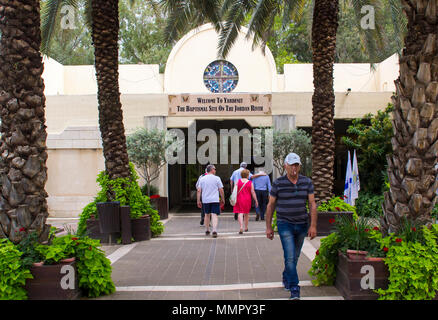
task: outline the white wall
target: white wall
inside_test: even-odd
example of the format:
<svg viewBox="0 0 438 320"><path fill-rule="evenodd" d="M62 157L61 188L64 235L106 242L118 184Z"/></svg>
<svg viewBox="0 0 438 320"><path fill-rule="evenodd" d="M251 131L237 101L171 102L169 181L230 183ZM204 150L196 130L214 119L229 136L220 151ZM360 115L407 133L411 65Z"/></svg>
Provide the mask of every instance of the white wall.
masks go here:
<svg viewBox="0 0 438 320"><path fill-rule="evenodd" d="M348 64L339 63L334 65L334 92L346 93L349 87L352 92L391 92L395 90L394 81L398 76L399 70L397 54L395 54L375 66L375 70L372 70L371 65L362 63ZM284 64L284 92L313 92L313 64Z"/></svg>
<svg viewBox="0 0 438 320"><path fill-rule="evenodd" d="M210 93L203 83L203 74L205 69L209 64L217 59L217 51L218 35L214 29L210 24L206 24L190 32L181 39L173 48L166 65L164 85L165 84L165 93ZM226 60L230 62L237 68L239 75L238 83L233 92L270 92L277 89L277 76L275 63L269 48L266 49L266 55L263 55L261 49L257 48L252 52L252 40L245 39L246 28L239 35Z"/></svg>
<svg viewBox="0 0 438 320"><path fill-rule="evenodd" d="M64 66L56 61L48 57L44 57L43 60L44 66L44 70L42 76L44 80L45 88L45 95L53 95L64 94Z"/></svg>

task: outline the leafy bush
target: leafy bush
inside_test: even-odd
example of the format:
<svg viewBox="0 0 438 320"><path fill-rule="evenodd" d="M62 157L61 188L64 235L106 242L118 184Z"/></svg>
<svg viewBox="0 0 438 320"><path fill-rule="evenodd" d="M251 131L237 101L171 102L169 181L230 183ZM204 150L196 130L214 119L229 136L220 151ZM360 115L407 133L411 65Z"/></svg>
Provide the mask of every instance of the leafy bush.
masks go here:
<svg viewBox="0 0 438 320"><path fill-rule="evenodd" d="M384 257L385 253L375 238L375 234L380 232L378 227L371 224L368 220L361 217L351 220L349 217L341 215L335 218L335 231L325 238L321 239L321 246L316 252L315 258L312 262L311 269L307 272L312 276L317 278L312 280L314 286L327 285L333 285L336 277L336 269L338 261L338 250L345 253L348 249L368 251L368 256L377 257Z"/></svg>
<svg viewBox="0 0 438 320"><path fill-rule="evenodd" d="M27 293L24 287L27 279L32 279L33 277L29 269L24 266L21 259L22 254L14 244L7 239L1 239L0 242L0 300L22 300L27 299Z"/></svg>
<svg viewBox="0 0 438 320"><path fill-rule="evenodd" d="M38 236L37 232L31 232L26 234L24 238L16 245L17 249L22 253L21 259L24 267L29 268L32 264L36 262L40 262L44 260L44 257L37 249L39 243L38 240Z"/></svg>
<svg viewBox="0 0 438 320"><path fill-rule="evenodd" d="M390 115L393 110L393 106L389 103L384 111L379 110L376 116L370 113L361 118L355 119L347 130L348 136L342 137L342 141L350 148L358 150L357 156L358 158L358 167L360 174L361 190L377 194L383 191L384 183L384 174L386 170L386 155L392 154L392 148L391 139L393 136L393 129Z"/></svg>
<svg viewBox="0 0 438 320"><path fill-rule="evenodd" d="M100 241L86 237L77 237L73 235L65 235L65 236L54 238L52 243L47 245L41 245L37 246L37 250L43 255L44 260L44 264L53 264L57 263L61 260L67 258L75 257L77 262L78 277L79 287L84 295L90 297L97 297L103 295L110 294L115 291L115 287L111 277L111 268L110 261L105 257L105 253L100 248Z"/></svg>
<svg viewBox="0 0 438 320"><path fill-rule="evenodd" d="M330 233L326 238L321 239L321 243L320 247L316 252L315 258L312 262L312 266L308 273L313 277L317 277L311 281L315 286L328 285L333 285L336 277L336 268L338 257L338 250L340 246L339 238L337 233Z"/></svg>
<svg viewBox="0 0 438 320"><path fill-rule="evenodd" d="M163 224L159 221L160 217L157 210L153 209L147 196L143 195L137 181L139 178L132 163L130 163L131 176L127 178L118 178L111 181L105 171L99 173L97 180L101 188L93 202L85 206L79 220L77 232L78 235L86 235L86 220L90 219L93 214L98 219L97 205L98 202L119 201L121 206L129 205L131 218L137 218L149 214L151 217L151 231L153 236L157 236L163 232L164 228ZM112 194L114 194L111 199L108 196Z"/></svg>
<svg viewBox="0 0 438 320"><path fill-rule="evenodd" d="M359 192L359 196L356 200L355 204L357 213L360 216L366 217L381 216L383 215L382 206L384 199L384 195L377 195L369 193L363 192Z"/></svg>
<svg viewBox="0 0 438 320"><path fill-rule="evenodd" d="M375 237L381 248L387 251L386 256L385 263L388 267L390 275L388 288L375 290L380 295L379 300L430 300L434 298L438 291L438 225L434 224L429 230L426 226L405 228L398 234L391 233L389 236L383 238L381 234L376 234Z"/></svg>
<svg viewBox="0 0 438 320"><path fill-rule="evenodd" d="M75 238L77 237L65 236L71 240L75 242L75 255L78 261L77 264L79 279L79 286L84 294L89 297L96 297L109 294L115 292L115 287L111 277L112 269L110 260L106 258L104 251L100 249L100 241L86 237Z"/></svg>
<svg viewBox="0 0 438 320"><path fill-rule="evenodd" d="M317 207L317 211L322 212L338 212L336 211L343 212L353 212L354 217L357 218L356 209L355 207L350 205L344 201L344 196L335 196L327 201L323 202Z"/></svg>

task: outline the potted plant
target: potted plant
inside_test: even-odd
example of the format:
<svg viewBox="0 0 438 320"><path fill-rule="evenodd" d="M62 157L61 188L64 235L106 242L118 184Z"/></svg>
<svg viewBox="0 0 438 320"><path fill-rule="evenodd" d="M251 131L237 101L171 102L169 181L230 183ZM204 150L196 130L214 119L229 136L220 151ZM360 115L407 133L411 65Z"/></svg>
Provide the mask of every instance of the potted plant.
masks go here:
<svg viewBox="0 0 438 320"><path fill-rule="evenodd" d="M377 299L378 295L374 292L373 288L363 287L361 281L364 275L362 272L364 266L373 266L375 273L375 284L376 288L386 288L388 281L388 269L382 260L376 262L372 257L385 257L385 252L373 236L380 232L378 227L372 224L372 220L361 217L352 220L347 216L340 216L337 217L333 223L334 229L333 233L321 240L321 245L317 252L311 268L308 273L317 278L312 281L316 285L335 285L345 299Z"/></svg>
<svg viewBox="0 0 438 320"><path fill-rule="evenodd" d="M347 216L352 222L353 217L357 217L355 208L344 201L346 197L344 196L335 196L329 200L320 204L317 209L318 216L317 231L317 236L327 236L335 230L334 223L337 217L342 216Z"/></svg>
<svg viewBox="0 0 438 320"><path fill-rule="evenodd" d="M77 234L81 236L87 235L92 238L99 239L103 242L108 242L108 234L102 234L98 223L99 215L97 208L97 202L107 202L112 192L112 200L120 203L120 206L130 206L130 216L136 225L136 220L144 216L143 220L147 220L149 215L151 236L157 236L163 232L164 228L157 211L152 208L149 198L143 194L137 182L139 178L132 163L130 163L131 176L126 178L118 178L111 181L105 171L100 172L98 176L97 181L101 187L94 201L85 206L80 216L77 230ZM121 237L121 233L117 232L111 237L114 244ZM143 232L147 232L146 228Z"/></svg>
<svg viewBox="0 0 438 320"><path fill-rule="evenodd" d="M176 136L172 135L165 130L159 130L155 129L149 130L145 128L141 128L136 131L127 137L127 148L129 157L139 170L139 174L146 182L145 188L146 194L150 198L152 194L151 191L153 188L152 182L159 178L161 170L166 163L166 151L170 145L176 146L175 152L184 147L180 140L175 141ZM167 219L168 215L168 197L160 196L153 200L157 203L156 208L161 219Z"/></svg>

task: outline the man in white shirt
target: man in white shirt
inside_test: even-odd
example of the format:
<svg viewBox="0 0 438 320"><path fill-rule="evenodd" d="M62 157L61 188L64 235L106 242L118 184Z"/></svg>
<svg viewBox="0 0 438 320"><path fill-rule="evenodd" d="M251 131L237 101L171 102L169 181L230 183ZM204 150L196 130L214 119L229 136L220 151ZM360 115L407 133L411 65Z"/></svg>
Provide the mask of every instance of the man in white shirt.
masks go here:
<svg viewBox="0 0 438 320"><path fill-rule="evenodd" d="M212 223L212 235L215 239L217 236L218 217L220 214L220 205L224 205L224 194L223 185L220 178L215 175L216 169L214 165L208 165L206 171L207 169L207 174L200 179L198 184L197 193L197 203L198 207L203 209L205 216L205 222L206 230L205 234L208 236L210 234L209 227L211 217Z"/></svg>

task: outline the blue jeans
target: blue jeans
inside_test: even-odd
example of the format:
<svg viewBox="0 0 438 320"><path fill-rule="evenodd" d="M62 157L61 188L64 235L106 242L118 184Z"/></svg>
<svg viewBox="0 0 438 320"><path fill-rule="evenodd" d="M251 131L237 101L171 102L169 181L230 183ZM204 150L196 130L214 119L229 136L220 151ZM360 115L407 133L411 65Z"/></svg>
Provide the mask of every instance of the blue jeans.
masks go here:
<svg viewBox="0 0 438 320"><path fill-rule="evenodd" d="M256 207L256 213L260 215L261 219L264 219L265 214L267 205L268 203L269 192L266 190L255 190L256 195L259 207Z"/></svg>
<svg viewBox="0 0 438 320"><path fill-rule="evenodd" d="M289 289L294 286L298 286L299 282L297 270L297 265L304 239L307 235L308 229L308 223L300 224L294 224L289 222L281 221L277 221L278 231L282 245L284 254L284 258L285 268L283 272L283 281L285 282L285 286Z"/></svg>

